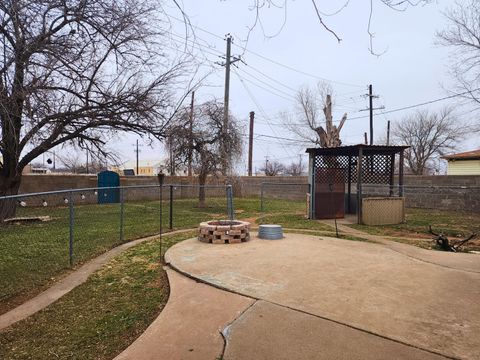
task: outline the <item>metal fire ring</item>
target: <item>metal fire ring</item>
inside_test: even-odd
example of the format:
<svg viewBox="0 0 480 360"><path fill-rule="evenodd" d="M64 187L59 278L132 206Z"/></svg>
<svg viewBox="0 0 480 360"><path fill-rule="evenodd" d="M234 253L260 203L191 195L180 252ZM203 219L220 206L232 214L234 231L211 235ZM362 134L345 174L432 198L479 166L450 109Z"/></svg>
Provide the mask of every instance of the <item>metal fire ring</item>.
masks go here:
<svg viewBox="0 0 480 360"><path fill-rule="evenodd" d="M266 224L264 224L259 226L258 234L258 238L262 239L271 240L276 240L284 238L283 237L282 225Z"/></svg>

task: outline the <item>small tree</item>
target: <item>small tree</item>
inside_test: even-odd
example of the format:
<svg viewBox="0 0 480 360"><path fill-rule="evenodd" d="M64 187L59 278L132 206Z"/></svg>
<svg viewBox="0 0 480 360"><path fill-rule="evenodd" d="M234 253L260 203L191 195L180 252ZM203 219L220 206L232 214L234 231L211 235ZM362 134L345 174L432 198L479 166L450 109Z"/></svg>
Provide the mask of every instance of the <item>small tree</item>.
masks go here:
<svg viewBox="0 0 480 360"><path fill-rule="evenodd" d="M224 130L223 121L223 113L224 109L222 104L216 101L209 101L195 107L194 121L190 132L189 120L190 110L186 109L180 111L169 127L168 134L170 141L170 147L173 157L177 163L187 164L190 152L192 156L192 166L194 171L198 176L199 186L199 207L205 207L205 186L208 175L216 175L221 173L222 166L226 161L230 169L232 163L242 155L242 141L240 128L235 118L229 115L228 128Z"/></svg>
<svg viewBox="0 0 480 360"><path fill-rule="evenodd" d="M285 166L279 162L275 160L276 161L267 161L265 166L259 170L264 172L265 176L277 176L281 174L285 171Z"/></svg>
<svg viewBox="0 0 480 360"><path fill-rule="evenodd" d="M340 132L347 118L347 113L344 114L338 126L333 124L332 107L333 107L332 96L332 88L328 85L319 82L316 91L309 88L304 88L299 91L296 97L297 101L296 109L299 115L293 117L286 114L283 115L284 122L287 128L294 133L301 139L305 140L321 147L337 147L341 145ZM321 126L321 112L325 122L325 127Z"/></svg>
<svg viewBox="0 0 480 360"><path fill-rule="evenodd" d="M305 166L302 161L302 158L300 157L298 162L293 162L288 166L287 166L284 173L292 176L301 176L305 169Z"/></svg>
<svg viewBox="0 0 480 360"><path fill-rule="evenodd" d="M465 135L465 129L452 114L452 109L445 108L437 113L431 113L426 110L422 110L415 113L394 124L392 131L392 137L395 143L408 145L411 147L405 151L405 159L407 167L412 174L419 175L425 174L429 167L429 163L436 157L441 156L455 148L458 142Z"/></svg>

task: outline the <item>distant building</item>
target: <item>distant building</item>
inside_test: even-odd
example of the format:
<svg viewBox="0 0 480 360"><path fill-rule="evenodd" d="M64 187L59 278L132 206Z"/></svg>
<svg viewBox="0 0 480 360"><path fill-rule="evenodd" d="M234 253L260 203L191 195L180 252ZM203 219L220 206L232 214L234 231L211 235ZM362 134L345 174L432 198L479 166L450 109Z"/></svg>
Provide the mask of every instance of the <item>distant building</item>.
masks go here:
<svg viewBox="0 0 480 360"><path fill-rule="evenodd" d="M25 166L22 172L22 175L31 174L50 174L51 172L52 171L48 168L40 166L34 166L31 164L29 164Z"/></svg>
<svg viewBox="0 0 480 360"><path fill-rule="evenodd" d="M442 158L448 161L447 175L480 175L480 149L476 150L454 154L443 156Z"/></svg>
<svg viewBox="0 0 480 360"><path fill-rule="evenodd" d="M116 172L123 177L124 174L124 170L127 170L127 173L129 173L131 169L135 175L142 176L156 176L160 172L161 166L161 162L156 160L140 160L138 166L138 174L137 169L136 161L129 161L124 164L120 166L115 166L111 167L111 170Z"/></svg>

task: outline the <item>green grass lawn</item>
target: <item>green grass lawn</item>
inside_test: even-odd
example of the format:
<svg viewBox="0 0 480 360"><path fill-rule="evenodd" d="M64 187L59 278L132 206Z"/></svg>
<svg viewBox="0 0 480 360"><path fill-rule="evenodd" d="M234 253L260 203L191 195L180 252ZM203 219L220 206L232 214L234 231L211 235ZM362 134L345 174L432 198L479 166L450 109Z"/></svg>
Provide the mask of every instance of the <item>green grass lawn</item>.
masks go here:
<svg viewBox="0 0 480 360"><path fill-rule="evenodd" d="M284 228L301 229L315 230L331 232L335 229L331 227L318 221L306 219L304 214L296 213L278 213L276 214L267 214L258 218L256 222L259 224L281 224Z"/></svg>
<svg viewBox="0 0 480 360"><path fill-rule="evenodd" d="M430 224L435 233L445 233L449 238L464 238L468 236L473 232L480 235L480 214L458 212L429 209L420 209L406 208L406 222L402 224L394 225L375 226L359 225L349 225L352 227L374 235L389 236L394 237L393 240L406 243L428 249L435 248L433 242L417 241L408 241L397 238L401 237L429 239L433 237L427 232ZM480 239L476 239L470 242L465 246L465 250L480 250Z"/></svg>
<svg viewBox="0 0 480 360"><path fill-rule="evenodd" d="M111 359L136 339L149 325L163 308L168 300L169 290L166 274L159 263L159 241L155 240L138 245L118 256L94 274L83 284L79 286L45 309L20 322L0 332L0 359ZM181 240L193 237L196 231L188 233L164 236L163 243L165 249Z"/></svg>
<svg viewBox="0 0 480 360"><path fill-rule="evenodd" d="M37 294L71 270L69 263L69 212L67 206L18 208L18 216L50 216L50 221L0 226L0 314L5 312ZM100 254L123 242L150 235L158 234L160 226L159 201L130 202L125 202L123 240L120 239L120 204L91 205L79 204L75 206L74 239L74 268ZM451 236L464 236L472 230L480 232L480 215L469 215L452 212L416 209L407 209L407 223L393 226L353 226L370 233L396 237L418 236L429 237L425 232L430 223L438 231L443 231ZM265 213L260 213L260 199L256 198L234 199L236 218L249 220L253 223L277 223L287 228L333 232L333 228L316 221L306 220L303 215L305 205L303 201L297 201L268 199L264 204ZM173 210L173 229L181 229L195 227L203 220L226 218L226 199L221 197L207 199L207 208L198 208L196 199L179 199L174 201ZM169 213L168 200L163 204L163 229L169 230Z"/></svg>
<svg viewBox="0 0 480 360"><path fill-rule="evenodd" d="M17 216L49 216L51 220L46 222L15 224L0 227L0 314L5 312L36 294L69 271L69 210L67 206L60 207L27 207L18 209ZM74 205L74 265L77 266L123 242L150 235L158 234L160 226L159 201L145 201L143 202L126 202L124 206L124 234L123 241L120 240L120 204L86 205ZM226 217L226 197L207 198L207 207L199 208L195 199L176 199L173 204L173 229L181 229L195 227L202 221ZM260 199L235 199L235 209L239 218L249 219L260 216ZM304 203L282 200L268 200L267 212L280 214L291 212L297 212L303 208ZM168 201L165 201L163 207L163 230L169 230L169 210Z"/></svg>
<svg viewBox="0 0 480 360"><path fill-rule="evenodd" d="M420 209L406 208L406 222L402 224L394 225L377 226L355 225L351 226L372 234L391 236L397 236L401 235L417 237L431 237L428 231L428 226L431 225L435 232L442 232L448 236L457 237L465 237L473 232L480 233L480 214L466 213L429 209Z"/></svg>

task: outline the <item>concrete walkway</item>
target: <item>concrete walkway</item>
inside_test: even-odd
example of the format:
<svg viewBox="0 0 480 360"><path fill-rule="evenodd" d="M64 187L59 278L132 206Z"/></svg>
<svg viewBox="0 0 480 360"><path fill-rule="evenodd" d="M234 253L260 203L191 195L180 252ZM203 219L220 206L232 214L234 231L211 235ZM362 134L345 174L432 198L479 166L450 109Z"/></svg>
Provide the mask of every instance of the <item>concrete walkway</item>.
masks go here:
<svg viewBox="0 0 480 360"><path fill-rule="evenodd" d="M188 275L218 287L257 299L305 313L316 318L327 319L364 333L373 334L421 349L451 357L478 359L480 355L480 274L467 270L476 267L475 261L466 265L462 263L463 256L457 258L454 269L419 260L395 251L385 245L306 235L286 234L285 240L269 241L254 239L247 243L223 246L200 243L195 239L188 240L171 247L166 255L166 260L171 266ZM469 256L480 262L480 257L466 254L455 254Z"/></svg>
<svg viewBox="0 0 480 360"><path fill-rule="evenodd" d="M381 243L385 245L392 250L417 260L422 261L444 267L454 269L477 273L480 273L480 256L474 254L462 253L455 253L429 250L406 244L393 241L381 236L369 234L365 232L347 226L348 223L343 220L339 220L337 223L338 228L342 233L360 237L376 242ZM334 226L334 220L322 220L321 222L330 226Z"/></svg>
<svg viewBox="0 0 480 360"><path fill-rule="evenodd" d="M255 300L216 289L207 285L189 279L172 270L167 270L170 286L170 296L167 304L159 316L136 341L116 358L116 360L124 360L128 359L135 360L178 360L183 359L206 360L215 360L222 356L224 349L224 341L221 331L252 305Z"/></svg>
<svg viewBox="0 0 480 360"><path fill-rule="evenodd" d="M114 248L86 263L76 270L64 277L49 288L38 295L4 314L0 315L0 330L28 317L45 308L86 281L90 275L99 269L113 258L126 250L143 242L149 241L159 237L158 235L139 239L125 243ZM164 236L179 233L191 231L193 229L186 229L165 233Z"/></svg>

